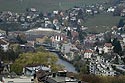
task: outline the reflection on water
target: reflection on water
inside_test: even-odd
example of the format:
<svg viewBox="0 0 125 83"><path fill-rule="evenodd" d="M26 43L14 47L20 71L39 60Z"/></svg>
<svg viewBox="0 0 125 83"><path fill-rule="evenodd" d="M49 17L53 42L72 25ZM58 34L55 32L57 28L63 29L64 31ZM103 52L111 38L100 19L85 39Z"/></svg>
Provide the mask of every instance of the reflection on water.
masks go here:
<svg viewBox="0 0 125 83"><path fill-rule="evenodd" d="M69 71L70 72L78 73L76 72L78 71L76 71L74 66L71 64L61 59L59 59L57 63L65 66L65 69Z"/></svg>
<svg viewBox="0 0 125 83"><path fill-rule="evenodd" d="M57 64L60 64L66 67L64 68L70 72L78 73L76 72L78 71L76 71L74 66L68 62L59 58ZM54 53L54 54L58 56L58 55Z"/></svg>

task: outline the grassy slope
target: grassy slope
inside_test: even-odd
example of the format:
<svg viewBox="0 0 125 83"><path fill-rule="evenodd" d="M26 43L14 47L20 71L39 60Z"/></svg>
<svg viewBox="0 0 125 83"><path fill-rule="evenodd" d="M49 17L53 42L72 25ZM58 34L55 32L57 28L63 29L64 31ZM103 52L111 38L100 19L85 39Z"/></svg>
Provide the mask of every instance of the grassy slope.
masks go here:
<svg viewBox="0 0 125 83"><path fill-rule="evenodd" d="M103 1L107 1L105 0L0 0L0 11L7 10L9 10L19 12L23 11L27 8L32 7L38 8L38 10L46 11L56 9L62 8L65 9L75 6L75 5L77 6L81 5L80 6L87 4L91 4L95 3L99 2L98 3ZM59 3L61 4L59 7Z"/></svg>
<svg viewBox="0 0 125 83"><path fill-rule="evenodd" d="M100 14L102 15L97 15L94 17L88 19L84 24L84 25L89 27L89 31L96 32L101 32L99 31L103 32L110 29L112 27L118 24L119 21L121 17L117 16L113 16L108 14Z"/></svg>

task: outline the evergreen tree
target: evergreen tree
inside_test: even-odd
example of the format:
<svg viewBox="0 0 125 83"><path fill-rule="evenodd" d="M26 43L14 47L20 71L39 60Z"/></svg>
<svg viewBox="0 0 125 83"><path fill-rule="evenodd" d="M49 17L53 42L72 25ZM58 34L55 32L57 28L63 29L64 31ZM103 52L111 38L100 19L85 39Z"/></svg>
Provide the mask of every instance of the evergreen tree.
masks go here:
<svg viewBox="0 0 125 83"><path fill-rule="evenodd" d="M69 29L67 32L67 35L70 39L72 36L71 31Z"/></svg>
<svg viewBox="0 0 125 83"><path fill-rule="evenodd" d="M115 47L113 49L114 53L118 53L120 55L122 51L122 48L120 42L117 38L114 38L113 43L112 41L112 45Z"/></svg>
<svg viewBox="0 0 125 83"><path fill-rule="evenodd" d="M39 16L42 20L44 16L42 12L40 12L39 15Z"/></svg>
<svg viewBox="0 0 125 83"><path fill-rule="evenodd" d="M20 44L24 44L28 42L23 38L22 39L20 35L17 35L16 39L18 40Z"/></svg>
<svg viewBox="0 0 125 83"><path fill-rule="evenodd" d="M120 19L118 26L119 27L123 27L125 24L125 19Z"/></svg>

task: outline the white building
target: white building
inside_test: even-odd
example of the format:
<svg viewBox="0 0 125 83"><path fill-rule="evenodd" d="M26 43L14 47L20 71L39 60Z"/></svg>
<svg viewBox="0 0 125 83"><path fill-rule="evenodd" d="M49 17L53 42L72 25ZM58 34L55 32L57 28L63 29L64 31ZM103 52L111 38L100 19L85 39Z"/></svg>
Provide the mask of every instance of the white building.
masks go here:
<svg viewBox="0 0 125 83"><path fill-rule="evenodd" d="M115 10L115 8L111 7L110 6L107 10L107 12L114 12Z"/></svg>
<svg viewBox="0 0 125 83"><path fill-rule="evenodd" d="M91 59L93 52L92 50L85 50L84 53L84 58L87 59Z"/></svg>
<svg viewBox="0 0 125 83"><path fill-rule="evenodd" d="M108 53L113 51L113 47L111 43L105 43L103 48L104 52L104 53Z"/></svg>
<svg viewBox="0 0 125 83"><path fill-rule="evenodd" d="M51 72L51 71L50 67L42 66L44 65L40 65L38 66L28 66L24 68L23 69L23 73L28 76L33 76L34 75L36 71L41 70Z"/></svg>
<svg viewBox="0 0 125 83"><path fill-rule="evenodd" d="M107 76L115 76L116 75L116 71L114 71L111 65L112 64L107 61L105 62L104 58L99 56L94 57L96 58L91 59L91 61L89 65L89 72L92 74L100 75Z"/></svg>
<svg viewBox="0 0 125 83"><path fill-rule="evenodd" d="M8 50L9 44L9 43L2 38L0 40L0 45L5 52Z"/></svg>
<svg viewBox="0 0 125 83"><path fill-rule="evenodd" d="M66 43L68 44L63 44L61 48L61 52L65 54L70 52L71 48L72 48L72 44L70 43Z"/></svg>
<svg viewBox="0 0 125 83"><path fill-rule="evenodd" d="M52 47L56 47L54 48L59 49L60 46L59 43L60 42L64 40L64 36L60 35L54 35L56 36L52 36L51 39L52 43Z"/></svg>

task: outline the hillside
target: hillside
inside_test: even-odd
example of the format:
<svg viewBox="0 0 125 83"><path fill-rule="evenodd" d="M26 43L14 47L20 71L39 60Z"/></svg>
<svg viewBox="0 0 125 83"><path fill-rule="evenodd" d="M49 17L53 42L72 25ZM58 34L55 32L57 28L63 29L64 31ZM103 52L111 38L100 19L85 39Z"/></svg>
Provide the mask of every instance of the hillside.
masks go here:
<svg viewBox="0 0 125 83"><path fill-rule="evenodd" d="M0 0L0 11L5 11L5 10L7 11L8 10L16 12L20 12L25 11L26 8L34 7L41 11L48 11L58 9L65 9L70 8L74 6L82 6L86 4L91 4L103 2L108 1L110 0Z"/></svg>
<svg viewBox="0 0 125 83"><path fill-rule="evenodd" d="M94 15L96 16L89 18L86 22L82 23L85 24L83 25L89 27L89 31L92 32L104 32L111 29L113 26L117 26L119 22L119 20L123 17L117 16L112 16L112 14L101 14L99 15Z"/></svg>

